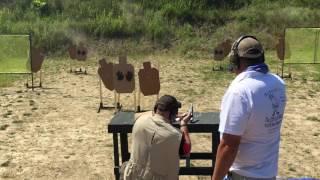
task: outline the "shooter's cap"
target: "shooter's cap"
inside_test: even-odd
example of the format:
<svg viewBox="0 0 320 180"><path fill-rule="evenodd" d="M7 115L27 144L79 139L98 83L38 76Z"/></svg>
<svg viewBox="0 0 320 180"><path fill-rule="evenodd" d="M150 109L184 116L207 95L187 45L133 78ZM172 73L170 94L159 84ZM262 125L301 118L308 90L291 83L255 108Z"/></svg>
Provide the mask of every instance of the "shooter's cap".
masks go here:
<svg viewBox="0 0 320 180"><path fill-rule="evenodd" d="M170 110L181 108L181 103L174 97L170 95L165 95L161 97L157 100L155 105L159 110L164 111L172 111Z"/></svg>
<svg viewBox="0 0 320 180"><path fill-rule="evenodd" d="M245 38L240 41L237 47L238 55L240 57L248 58L251 59L258 58L264 55L264 51L262 46L258 40L250 36Z"/></svg>

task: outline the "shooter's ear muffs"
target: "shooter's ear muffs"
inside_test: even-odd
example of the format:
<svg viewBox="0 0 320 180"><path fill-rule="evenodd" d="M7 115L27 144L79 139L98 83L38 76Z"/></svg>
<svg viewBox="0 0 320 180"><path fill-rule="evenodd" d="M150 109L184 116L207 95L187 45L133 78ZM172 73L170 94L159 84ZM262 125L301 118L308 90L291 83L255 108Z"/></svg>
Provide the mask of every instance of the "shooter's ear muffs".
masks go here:
<svg viewBox="0 0 320 180"><path fill-rule="evenodd" d="M173 108L175 109L171 109L169 115L170 119L173 119L174 116L175 118L178 112L178 108Z"/></svg>
<svg viewBox="0 0 320 180"><path fill-rule="evenodd" d="M252 38L258 41L256 37L248 35L244 35L240 37L233 43L231 50L230 57L230 71L232 71L236 69L239 69L240 67L240 59L239 55L238 48L239 45L242 40L248 38Z"/></svg>

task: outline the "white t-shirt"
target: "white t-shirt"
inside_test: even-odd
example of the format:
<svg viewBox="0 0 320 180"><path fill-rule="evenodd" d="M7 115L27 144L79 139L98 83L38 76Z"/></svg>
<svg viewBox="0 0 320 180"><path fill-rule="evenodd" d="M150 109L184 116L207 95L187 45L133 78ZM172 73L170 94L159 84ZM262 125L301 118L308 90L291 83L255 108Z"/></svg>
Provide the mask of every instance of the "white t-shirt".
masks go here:
<svg viewBox="0 0 320 180"><path fill-rule="evenodd" d="M283 80L274 74L269 73L265 74L254 71L246 71L239 74L233 81L229 87L223 98L221 106L220 121L219 130L221 135L224 133L241 136L241 140L238 152L234 162L230 170L240 175L256 178L269 178L277 175L278 167L278 160L280 136L280 130L286 103L285 84Z"/></svg>

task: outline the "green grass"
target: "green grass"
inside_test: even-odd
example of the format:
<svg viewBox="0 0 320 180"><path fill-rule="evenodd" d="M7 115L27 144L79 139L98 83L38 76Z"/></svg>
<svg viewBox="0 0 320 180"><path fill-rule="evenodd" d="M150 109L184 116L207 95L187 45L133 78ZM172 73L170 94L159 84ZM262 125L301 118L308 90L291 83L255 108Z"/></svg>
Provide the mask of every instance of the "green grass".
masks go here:
<svg viewBox="0 0 320 180"><path fill-rule="evenodd" d="M81 41L87 43L93 40L104 40L109 43L116 39L120 41L132 38L138 48L140 40L149 41L162 48L175 50L190 57L197 57L212 50L217 43L228 38L234 39L241 34L253 34L263 41L267 49L274 49L274 38L286 27L298 26L303 27L317 26L320 13L317 8L320 7L320 3L301 0L287 0L277 1L255 0L228 1L208 0L180 0L176 1L168 0L135 0L131 1L127 0L41 0L30 0L26 1L19 0L0 2L0 33L33 33L33 45L43 47L47 52L54 53L64 52L69 45Z"/></svg>
<svg viewBox="0 0 320 180"><path fill-rule="evenodd" d="M233 40L243 34L252 34L259 38L267 51L273 54L276 36L283 32L285 27L313 27L318 25L320 3L302 0L287 0L277 1L255 0L228 1L206 0L180 0L176 1L166 0L136 0L132 1L124 0L43 0L41 4L36 0L21 1L23 0L0 2L0 32L5 34L16 33L32 33L32 45L43 47L48 55L65 56L67 47L71 44L83 42L96 52L92 57L116 56L125 51L130 57L140 53L146 56L158 51L178 53L185 58L212 58L212 51L219 42L229 38ZM27 37L12 45L0 46L0 72L26 71L27 54L26 56ZM306 30L297 30L293 31L288 29L288 37L293 61L300 63L305 63L313 60L314 36ZM291 70L294 76L306 81L320 81L320 66L291 65ZM213 63L197 67L203 81L215 82L209 80L220 79L228 81L234 76L230 74L225 76L223 72L212 72ZM274 73L279 62L273 55L267 57L267 61ZM3 57L8 49L15 52L10 54L19 54L19 57L7 56ZM0 44L11 42L12 40L4 40L1 36ZM288 65L284 68L287 73Z"/></svg>
<svg viewBox="0 0 320 180"><path fill-rule="evenodd" d="M20 80L24 79L26 75L20 74L0 74L0 87L7 87L12 86L14 82Z"/></svg>
<svg viewBox="0 0 320 180"><path fill-rule="evenodd" d="M0 60L0 72L3 73L29 73L30 71L30 61L29 63L28 59L18 58L5 58L7 59Z"/></svg>

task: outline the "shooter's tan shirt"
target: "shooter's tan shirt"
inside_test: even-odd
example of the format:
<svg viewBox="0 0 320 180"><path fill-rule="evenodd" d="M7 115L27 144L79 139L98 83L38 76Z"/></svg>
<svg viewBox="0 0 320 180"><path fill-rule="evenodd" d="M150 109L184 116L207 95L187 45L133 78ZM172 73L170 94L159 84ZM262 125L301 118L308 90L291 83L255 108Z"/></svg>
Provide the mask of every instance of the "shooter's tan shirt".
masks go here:
<svg viewBox="0 0 320 180"><path fill-rule="evenodd" d="M164 120L162 116L156 114L154 115L150 114L140 116L136 121L133 128L132 137L132 152L131 157L124 171L124 180L178 180L179 164L179 148L182 136L179 130L175 128Z"/></svg>

